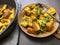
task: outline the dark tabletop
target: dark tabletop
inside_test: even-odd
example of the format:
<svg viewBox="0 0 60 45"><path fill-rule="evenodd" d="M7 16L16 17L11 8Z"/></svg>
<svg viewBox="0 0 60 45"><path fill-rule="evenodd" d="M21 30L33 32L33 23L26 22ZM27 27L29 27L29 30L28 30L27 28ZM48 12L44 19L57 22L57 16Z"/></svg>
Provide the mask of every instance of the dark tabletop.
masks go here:
<svg viewBox="0 0 60 45"><path fill-rule="evenodd" d="M59 40L52 36L46 38L40 39L34 38L27 35L21 31L20 32L20 45L60 45L60 40ZM47 4L55 8L57 11L60 17L60 0L20 0L18 1L20 4L21 1L22 5L22 8L28 4L38 2L42 3ZM0 43L0 45L16 45L18 36L18 26L16 26L16 29L8 36L10 37L8 37ZM20 30L21 30L21 29L20 28ZM20 2L19 2L19 1L20 1Z"/></svg>

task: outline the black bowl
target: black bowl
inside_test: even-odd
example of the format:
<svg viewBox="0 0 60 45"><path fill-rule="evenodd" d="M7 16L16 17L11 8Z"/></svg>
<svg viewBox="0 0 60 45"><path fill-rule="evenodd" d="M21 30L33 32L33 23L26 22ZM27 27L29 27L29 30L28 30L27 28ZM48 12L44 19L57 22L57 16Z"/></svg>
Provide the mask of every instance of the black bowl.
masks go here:
<svg viewBox="0 0 60 45"><path fill-rule="evenodd" d="M4 4L8 4L9 8L16 8L16 12L13 19L10 24L6 27L7 28L3 30L0 34L0 41L2 39L12 32L16 26L17 17L18 5L15 1L16 0L1 0L0 2L0 6L2 6Z"/></svg>

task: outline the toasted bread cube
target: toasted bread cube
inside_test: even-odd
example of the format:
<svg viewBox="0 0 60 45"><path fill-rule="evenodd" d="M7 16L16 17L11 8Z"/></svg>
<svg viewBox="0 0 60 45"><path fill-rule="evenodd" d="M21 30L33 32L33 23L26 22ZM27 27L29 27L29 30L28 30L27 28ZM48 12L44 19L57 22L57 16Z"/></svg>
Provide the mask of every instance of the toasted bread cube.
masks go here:
<svg viewBox="0 0 60 45"><path fill-rule="evenodd" d="M22 21L20 24L24 27L25 27L29 24L25 21Z"/></svg>
<svg viewBox="0 0 60 45"><path fill-rule="evenodd" d="M48 31L52 31L51 30L53 26L53 20L51 20L51 21L46 23L46 28L47 26Z"/></svg>
<svg viewBox="0 0 60 45"><path fill-rule="evenodd" d="M25 15L21 18L24 20L25 20L29 17Z"/></svg>
<svg viewBox="0 0 60 45"><path fill-rule="evenodd" d="M43 14L47 13L43 10L40 12Z"/></svg>
<svg viewBox="0 0 60 45"><path fill-rule="evenodd" d="M28 8L27 6L24 10L24 11L29 12L30 10L29 6Z"/></svg>
<svg viewBox="0 0 60 45"><path fill-rule="evenodd" d="M33 28L35 31L39 31L40 29L40 27L38 23L34 22L33 24Z"/></svg>
<svg viewBox="0 0 60 45"><path fill-rule="evenodd" d="M29 15L30 17L31 11L30 7L26 7L24 10L28 17Z"/></svg>
<svg viewBox="0 0 60 45"><path fill-rule="evenodd" d="M32 14L31 17L32 20L35 20L36 18L36 16Z"/></svg>
<svg viewBox="0 0 60 45"><path fill-rule="evenodd" d="M28 26L27 31L28 33L33 34L37 34L34 30L33 28L29 27Z"/></svg>
<svg viewBox="0 0 60 45"><path fill-rule="evenodd" d="M40 14L39 19L44 19L45 18L42 14L41 16Z"/></svg>
<svg viewBox="0 0 60 45"><path fill-rule="evenodd" d="M32 27L32 22L28 22L28 26Z"/></svg>

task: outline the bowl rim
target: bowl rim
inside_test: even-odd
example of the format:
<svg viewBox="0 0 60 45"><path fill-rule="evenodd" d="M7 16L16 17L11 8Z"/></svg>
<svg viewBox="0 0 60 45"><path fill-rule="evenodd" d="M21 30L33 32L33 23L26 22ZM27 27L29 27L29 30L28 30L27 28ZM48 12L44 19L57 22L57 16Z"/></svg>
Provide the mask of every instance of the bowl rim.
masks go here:
<svg viewBox="0 0 60 45"><path fill-rule="evenodd" d="M20 16L23 9L28 6L34 4L38 4L36 3L31 3L33 4L29 4L24 7L23 8L19 13L18 16L18 22L19 26L24 33L30 36L37 38L42 38L47 37L53 34L57 31L59 25L60 24L56 22L57 27L56 28L54 32L53 30L53 32L49 34L44 36L40 36L28 33L29 32L24 31L23 27L20 25L19 16ZM48 5L43 3L39 3L42 4L44 6L48 7L46 8L52 7ZM58 18L56 19L59 19L59 16L57 12L56 15ZM55 26L54 25L54 27L55 27Z"/></svg>
<svg viewBox="0 0 60 45"><path fill-rule="evenodd" d="M7 27L1 32L0 33L1 36L7 29L8 27L9 29L9 27L13 22L17 15L18 10L17 5L18 5L15 0L14 1L14 2L16 6L14 7L16 7L16 11L14 15L15 15L13 19Z"/></svg>

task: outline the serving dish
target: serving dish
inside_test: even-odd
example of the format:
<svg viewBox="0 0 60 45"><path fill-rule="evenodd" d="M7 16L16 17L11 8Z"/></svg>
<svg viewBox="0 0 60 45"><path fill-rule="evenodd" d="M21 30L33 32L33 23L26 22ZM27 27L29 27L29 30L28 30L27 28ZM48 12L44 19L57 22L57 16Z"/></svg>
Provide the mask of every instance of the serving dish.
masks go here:
<svg viewBox="0 0 60 45"><path fill-rule="evenodd" d="M54 21L53 29L49 32L43 33L45 34L34 35L27 32L27 28L26 30L23 26L20 25L22 24L20 24L22 20L22 15L23 17L22 12L23 9L24 11L25 7L24 7L21 11L18 16L18 21L20 28L21 26L22 31L29 35L33 37L40 38L46 37L52 35L57 29L59 25L59 23L55 22ZM43 7L49 8L52 7L45 4L42 4ZM58 20L59 18L58 13L57 12L55 16ZM29 6L28 4L26 7ZM35 3L34 2L34 4L35 4Z"/></svg>
<svg viewBox="0 0 60 45"><path fill-rule="evenodd" d="M15 8L16 10L15 15L14 13L14 17L8 26L1 32L0 33L0 39L2 39L8 35L9 33L10 35L10 32L14 30L15 26L16 26L17 14L18 9L17 8L18 6L16 2L14 1L16 0L1 0L0 2L0 6L5 5L3 4L8 4L8 7L11 8Z"/></svg>

